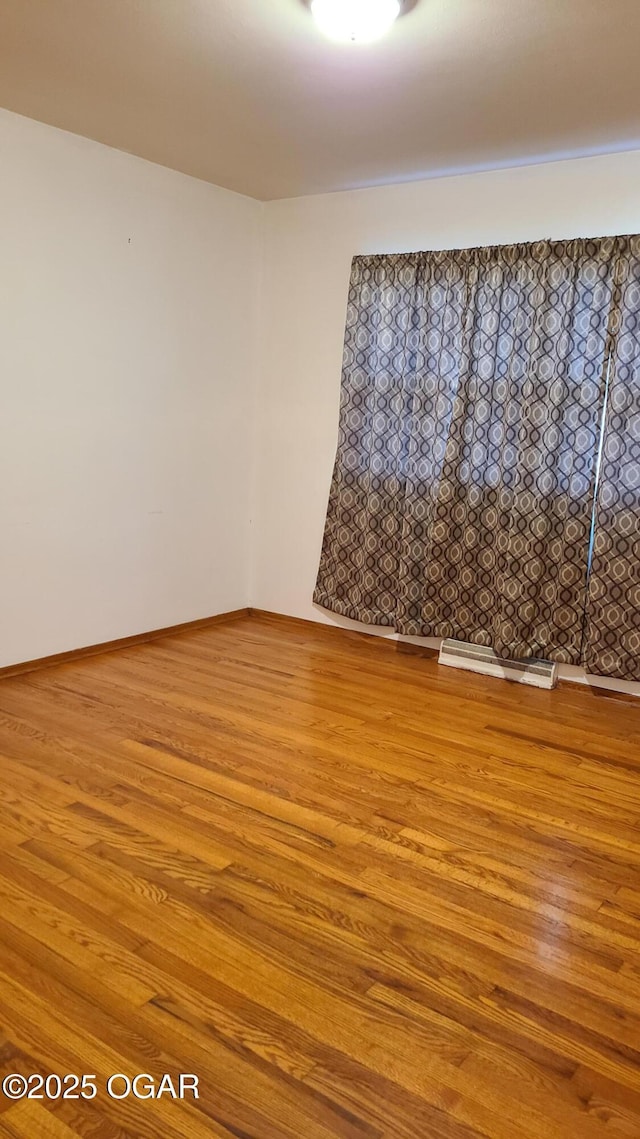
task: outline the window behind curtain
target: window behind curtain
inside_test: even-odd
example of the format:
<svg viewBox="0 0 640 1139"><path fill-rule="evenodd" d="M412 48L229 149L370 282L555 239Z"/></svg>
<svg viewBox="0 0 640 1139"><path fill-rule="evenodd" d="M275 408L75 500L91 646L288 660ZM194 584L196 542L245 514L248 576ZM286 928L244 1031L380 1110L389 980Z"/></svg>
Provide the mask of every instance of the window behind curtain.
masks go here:
<svg viewBox="0 0 640 1139"><path fill-rule="evenodd" d="M454 637L491 646L506 656L542 656L578 664L582 649L590 535L607 366L615 332L621 255L633 239L607 238L405 255L359 257L353 261L345 339L339 437L315 601L356 620L392 626L404 633Z"/></svg>

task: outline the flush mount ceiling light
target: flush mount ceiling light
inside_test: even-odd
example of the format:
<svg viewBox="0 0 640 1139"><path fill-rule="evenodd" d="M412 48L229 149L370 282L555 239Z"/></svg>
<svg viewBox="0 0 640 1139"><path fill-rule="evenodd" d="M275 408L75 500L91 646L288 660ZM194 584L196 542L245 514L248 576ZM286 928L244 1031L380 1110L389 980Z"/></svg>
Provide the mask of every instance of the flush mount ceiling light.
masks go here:
<svg viewBox="0 0 640 1139"><path fill-rule="evenodd" d="M311 0L311 10L316 21L321 29L329 38L340 41L349 41L363 43L371 42L380 38L388 31L400 13L401 0Z"/></svg>

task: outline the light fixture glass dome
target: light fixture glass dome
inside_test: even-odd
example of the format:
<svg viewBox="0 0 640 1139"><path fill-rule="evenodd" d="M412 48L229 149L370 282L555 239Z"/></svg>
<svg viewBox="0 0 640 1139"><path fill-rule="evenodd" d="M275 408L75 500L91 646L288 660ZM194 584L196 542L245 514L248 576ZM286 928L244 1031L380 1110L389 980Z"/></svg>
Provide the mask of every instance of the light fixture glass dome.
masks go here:
<svg viewBox="0 0 640 1139"><path fill-rule="evenodd" d="M311 7L313 15L322 31L332 39L342 41L371 42L380 38L387 32L400 13L400 0L312 0Z"/></svg>

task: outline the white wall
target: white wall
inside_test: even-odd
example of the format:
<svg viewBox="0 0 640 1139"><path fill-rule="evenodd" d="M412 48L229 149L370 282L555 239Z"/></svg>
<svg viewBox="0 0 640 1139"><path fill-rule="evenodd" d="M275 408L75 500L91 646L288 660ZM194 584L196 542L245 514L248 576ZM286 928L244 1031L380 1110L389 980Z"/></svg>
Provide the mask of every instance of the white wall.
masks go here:
<svg viewBox="0 0 640 1139"><path fill-rule="evenodd" d="M254 606L299 617L355 626L314 606L311 599L319 557L329 485L336 446L343 330L351 257L358 253L393 252L541 239L640 231L640 151L623 154L268 203L265 208L265 284L261 334L262 362L258 399L259 457L253 507L255 534L252 598ZM619 685L640 693L640 685Z"/></svg>
<svg viewBox="0 0 640 1139"><path fill-rule="evenodd" d="M247 427L254 405L256 309L262 206L256 202L8 112L0 110L0 666L245 606L249 590L249 492Z"/></svg>
<svg viewBox="0 0 640 1139"><path fill-rule="evenodd" d="M253 604L277 612L353 626L311 604L336 441L343 329L351 257L356 253L385 252L640 230L640 152L276 202L264 205L0 109L0 666Z"/></svg>

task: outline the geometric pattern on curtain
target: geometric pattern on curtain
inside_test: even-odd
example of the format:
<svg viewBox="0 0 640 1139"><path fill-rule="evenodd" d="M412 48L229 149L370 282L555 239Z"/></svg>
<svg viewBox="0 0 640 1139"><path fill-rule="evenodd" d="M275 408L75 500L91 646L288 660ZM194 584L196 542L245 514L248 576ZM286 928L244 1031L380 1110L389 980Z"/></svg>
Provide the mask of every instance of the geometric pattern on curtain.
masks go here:
<svg viewBox="0 0 640 1139"><path fill-rule="evenodd" d="M613 344L602 458L595 515L595 538L590 578L584 663L591 673L630 679L640 679L640 236L631 239L619 262L619 284L620 300Z"/></svg>
<svg viewBox="0 0 640 1139"><path fill-rule="evenodd" d="M338 446L314 600L324 607L362 622L392 626L402 633L452 637L491 646L506 657L540 656L573 664L581 660L587 590L588 552L605 384L615 307L616 266L625 239L605 238L354 259L347 308Z"/></svg>

